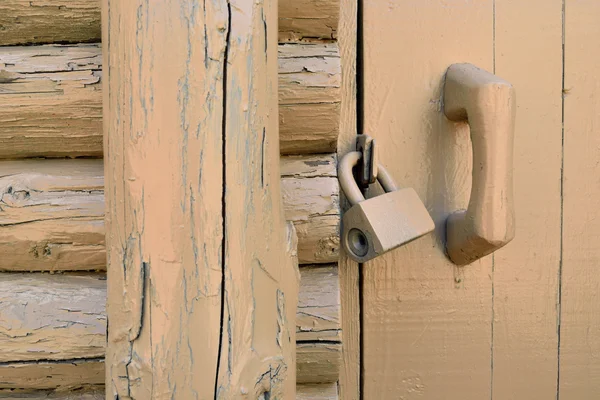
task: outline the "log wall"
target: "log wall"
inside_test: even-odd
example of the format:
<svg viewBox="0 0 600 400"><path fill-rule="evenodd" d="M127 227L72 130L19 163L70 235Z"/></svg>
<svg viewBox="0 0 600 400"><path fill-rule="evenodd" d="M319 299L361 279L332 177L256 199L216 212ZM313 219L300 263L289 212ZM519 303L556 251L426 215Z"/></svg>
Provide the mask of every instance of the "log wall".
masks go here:
<svg viewBox="0 0 600 400"><path fill-rule="evenodd" d="M104 380L104 355L106 348L106 277L103 273L89 274L38 274L17 273L4 275L0 283L0 314L3 318L0 324L0 389L25 388L35 389L76 388L85 385L102 384ZM301 283L296 322L298 362L297 379L299 383L336 382L341 360L340 345L334 342L340 339L340 305L339 284L336 265L313 266L301 267Z"/></svg>
<svg viewBox="0 0 600 400"><path fill-rule="evenodd" d="M7 0L0 3L0 157L0 203L0 270L13 272L0 281L0 306L11 322L0 325L0 398L103 399L104 368L105 282L102 273L46 274L41 271L103 271L107 267L104 234L104 180L102 165L102 59L100 40L100 0ZM279 110L281 154L281 180L286 218L294 222L298 234L302 281L296 321L298 348L298 399L338 399L336 380L339 374L341 331L339 280L336 263L339 255L339 190L337 185L335 153L339 134L341 91L341 60L336 40L340 10L339 0L279 1Z"/></svg>
<svg viewBox="0 0 600 400"><path fill-rule="evenodd" d="M57 159L53 160L26 160L0 161L0 255L0 271L61 271L106 270L106 257L104 235L104 181L103 162L99 159L78 159L74 160ZM336 158L334 154L325 155L281 157L282 189L286 218L294 222L299 239L298 252L300 264L336 262L339 252L339 190L335 171Z"/></svg>
<svg viewBox="0 0 600 400"><path fill-rule="evenodd" d="M100 0L3 0L0 4L0 25L3 29L0 39L0 46L23 44L95 42L101 40L101 4ZM284 42L317 39L335 39L337 35L340 7L340 0L280 0L279 5L279 41Z"/></svg>

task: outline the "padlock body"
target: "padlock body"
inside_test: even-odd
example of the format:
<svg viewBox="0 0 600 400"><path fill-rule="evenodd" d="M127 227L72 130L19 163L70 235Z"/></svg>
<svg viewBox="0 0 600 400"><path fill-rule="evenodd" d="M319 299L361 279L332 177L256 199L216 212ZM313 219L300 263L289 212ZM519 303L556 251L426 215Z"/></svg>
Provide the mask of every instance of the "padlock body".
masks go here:
<svg viewBox="0 0 600 400"><path fill-rule="evenodd" d="M353 206L344 214L342 222L342 241L348 255L357 262L366 262L393 249L403 245L428 233L434 229L434 223L427 210L415 191L411 188L405 188L368 199Z"/></svg>

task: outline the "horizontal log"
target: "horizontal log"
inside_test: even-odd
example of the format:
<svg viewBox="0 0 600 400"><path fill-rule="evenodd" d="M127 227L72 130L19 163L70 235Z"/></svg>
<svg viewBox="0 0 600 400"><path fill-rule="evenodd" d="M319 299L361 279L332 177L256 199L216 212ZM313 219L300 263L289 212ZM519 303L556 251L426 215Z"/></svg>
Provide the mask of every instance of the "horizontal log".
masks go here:
<svg viewBox="0 0 600 400"><path fill-rule="evenodd" d="M20 389L22 388L33 389L76 388L88 385L99 385L104 384L105 378L105 371L103 359L80 360L50 361L17 362L0 364L0 389Z"/></svg>
<svg viewBox="0 0 600 400"><path fill-rule="evenodd" d="M99 386L95 388L86 388L71 390L20 390L0 390L0 399L5 400L27 399L32 400L105 400L105 395L104 386Z"/></svg>
<svg viewBox="0 0 600 400"><path fill-rule="evenodd" d="M0 161L0 255L0 271L61 271L106 270L106 258L104 236L104 218L103 165L102 160L77 159L73 160L26 160ZM301 263L324 263L337 261L339 250L339 223L340 219L338 185L335 175L335 157L330 155L299 157L283 157L281 162L283 174L282 179L284 203L287 219L293 221L297 229L299 244L299 259Z"/></svg>
<svg viewBox="0 0 600 400"><path fill-rule="evenodd" d="M279 2L279 42L296 41L309 38L328 39L333 39L337 38L337 34L341 2L338 0L283 0Z"/></svg>
<svg viewBox="0 0 600 400"><path fill-rule="evenodd" d="M43 274L3 274L0 280L0 342L0 364L17 361L62 360L104 357L106 342L106 313L105 309L106 295L106 282L104 276L67 276Z"/></svg>
<svg viewBox="0 0 600 400"><path fill-rule="evenodd" d="M101 37L100 0L1 0L0 5L0 45L6 45L61 42L78 42L99 41Z"/></svg>
<svg viewBox="0 0 600 400"><path fill-rule="evenodd" d="M106 268L106 257L104 241L104 218L103 169L102 160L24 160L0 162L0 255L0 270L15 271L97 270Z"/></svg>
<svg viewBox="0 0 600 400"><path fill-rule="evenodd" d="M286 218L294 223L298 237L298 251L300 264L337 262L339 255L339 230L340 226L339 185L337 180L336 163L336 155L313 155L309 156L294 156L281 158L282 194Z"/></svg>
<svg viewBox="0 0 600 400"><path fill-rule="evenodd" d="M279 94L280 144L281 154L302 154L332 152L336 151L339 132L341 89L341 66L339 52L336 44L295 44L293 45L280 45L278 53L279 61Z"/></svg>
<svg viewBox="0 0 600 400"><path fill-rule="evenodd" d="M105 393L103 385L97 387L87 388L64 391L65 390L37 390L33 391L15 390L0 390L0 399L7 400L27 399L32 400L105 400ZM338 400L338 392L337 383L326 383L324 384L299 384L296 388L296 400Z"/></svg>
<svg viewBox="0 0 600 400"><path fill-rule="evenodd" d="M297 385L297 389L296 400L339 400L338 391L338 386L336 381L332 383L314 384L301 384Z"/></svg>
<svg viewBox="0 0 600 400"><path fill-rule="evenodd" d="M100 44L81 44L68 46L56 45L0 48L0 143L0 158L10 159L33 157L102 157L102 92L101 78L102 61ZM339 129L341 67L338 49L334 44L308 45L304 44L288 44L279 46L280 68L280 141L282 154L299 154L335 152Z"/></svg>
<svg viewBox="0 0 600 400"><path fill-rule="evenodd" d="M0 389L14 388L47 389L58 387L75 387L103 383L103 360L106 343L106 281L103 274L22 274L3 274L0 283ZM336 265L301 267L301 280L299 301L297 311L298 382L334 382L333 374L338 374L340 358L334 354L339 351L339 343L331 341L340 339L340 320L339 283Z"/></svg>
<svg viewBox="0 0 600 400"><path fill-rule="evenodd" d="M341 365L341 343L322 343L324 342L308 343L297 343L297 383L318 383L337 382L339 378L339 374Z"/></svg>
<svg viewBox="0 0 600 400"><path fill-rule="evenodd" d="M308 341L341 341L341 308L338 271L337 264L321 266L305 266L300 268L301 278L299 296L299 301L296 319L297 330L296 337L297 342Z"/></svg>
<svg viewBox="0 0 600 400"><path fill-rule="evenodd" d="M21 44L93 42L101 40L101 2L97 0L2 0L0 4L0 25L2 33L0 37L0 46ZM308 38L331 39L336 38L340 11L340 0L281 0L279 4L279 41L295 41Z"/></svg>
<svg viewBox="0 0 600 400"><path fill-rule="evenodd" d="M10 47L0 48L0 140L3 144L0 149L0 158L16 158L46 156L53 157L102 156L102 131L101 56L99 45L78 45L76 46L56 46Z"/></svg>

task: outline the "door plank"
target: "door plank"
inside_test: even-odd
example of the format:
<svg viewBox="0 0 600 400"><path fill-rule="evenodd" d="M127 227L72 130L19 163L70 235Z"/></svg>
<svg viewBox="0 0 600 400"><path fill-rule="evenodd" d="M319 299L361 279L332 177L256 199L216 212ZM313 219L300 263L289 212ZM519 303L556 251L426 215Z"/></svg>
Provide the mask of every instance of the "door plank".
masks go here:
<svg viewBox="0 0 600 400"><path fill-rule="evenodd" d="M566 2L565 19L564 131L563 226L563 250L560 333L560 369L559 400L571 400L595 398L600 391L600 278L598 267L600 263L600 213L598 205L600 194L600 82L597 75L600 70L600 24L600 3L593 1L570 1Z"/></svg>
<svg viewBox="0 0 600 400"><path fill-rule="evenodd" d="M469 132L466 125L450 123L443 115L440 101L444 74L450 63L470 62L488 70L493 68L493 9L491 0L472 2L441 2L430 0L394 2L375 0L364 3L364 113L365 131L378 139L380 160L396 178L401 186L412 186L425 202L436 224L435 232L363 266L363 397L368 398L412 398L443 399L450 393L461 393L461 399L482 400L490 397L491 363L491 258L487 257L463 268L456 267L446 258L444 247L445 221L450 212L466 207L470 191L471 164Z"/></svg>
<svg viewBox="0 0 600 400"><path fill-rule="evenodd" d="M360 295L359 288L359 265L348 257L345 252L341 251L339 261L339 272L341 303L343 340L342 345L342 362L339 381L339 396L345 400L360 400ZM339 29L339 48L341 60L342 76L340 125L338 141L338 154L342 155L354 149L358 125L357 114L357 60L358 38L358 0L341 0L341 9ZM345 201L341 192L340 201Z"/></svg>
<svg viewBox="0 0 600 400"><path fill-rule="evenodd" d="M562 0L538 0L526 2L515 0L495 0L495 73L512 83L517 90L517 104L514 163L514 187L516 214L516 235L514 240L494 255L494 288L493 299L494 311L493 334L493 399L521 398L525 392L529 400L555 398L557 382L557 303L560 254L561 189L560 185L562 141Z"/></svg>

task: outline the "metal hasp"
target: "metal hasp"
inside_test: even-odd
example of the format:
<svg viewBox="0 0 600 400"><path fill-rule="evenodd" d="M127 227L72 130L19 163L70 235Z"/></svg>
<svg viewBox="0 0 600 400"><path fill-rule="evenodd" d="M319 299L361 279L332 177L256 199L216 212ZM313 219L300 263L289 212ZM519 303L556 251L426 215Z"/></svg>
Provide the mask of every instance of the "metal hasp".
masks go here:
<svg viewBox="0 0 600 400"><path fill-rule="evenodd" d="M361 189L367 189L369 185L375 183L377 179L378 172L376 141L370 135L362 134L357 137L356 150L361 153L361 157L358 163L357 183Z"/></svg>
<svg viewBox="0 0 600 400"><path fill-rule="evenodd" d="M513 198L513 150L516 102L515 90L510 83L488 72L470 64L453 64L447 69L444 91L444 111L447 118L452 121L464 121L469 123L473 157L472 186L470 198L467 209L456 211L448 217L446 225L447 242L446 247L448 255L456 265L466 265L499 249L511 241L515 234L515 218Z"/></svg>
<svg viewBox="0 0 600 400"><path fill-rule="evenodd" d="M342 221L342 243L349 256L357 262L363 263L420 237L434 230L434 223L422 202L415 191L411 188L398 189L391 176L381 164L377 165L377 180L387 193L366 200L356 182L352 170L359 162L362 157L362 152L356 151L345 155L340 162L338 168L338 178L343 191L352 206L344 215Z"/></svg>

